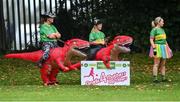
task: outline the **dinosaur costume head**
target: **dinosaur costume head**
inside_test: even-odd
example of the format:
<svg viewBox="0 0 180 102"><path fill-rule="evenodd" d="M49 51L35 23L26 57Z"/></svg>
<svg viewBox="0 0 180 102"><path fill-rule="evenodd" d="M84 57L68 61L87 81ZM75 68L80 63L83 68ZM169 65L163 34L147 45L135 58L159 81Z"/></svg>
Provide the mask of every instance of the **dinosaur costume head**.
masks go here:
<svg viewBox="0 0 180 102"><path fill-rule="evenodd" d="M116 36L110 44L116 44L120 46L127 46L131 44L132 44L133 40L132 37L123 35L124 36Z"/></svg>
<svg viewBox="0 0 180 102"><path fill-rule="evenodd" d="M125 48L125 49L127 52L130 52L130 48L129 47L132 44L133 40L132 37L129 36L123 35L122 36L116 36L113 40L109 45L114 45L116 48L119 48L121 50L120 48L122 48L122 47ZM122 52L122 51L121 51Z"/></svg>
<svg viewBox="0 0 180 102"><path fill-rule="evenodd" d="M90 47L90 43L87 41L76 38L69 40L65 42L64 47L69 47L71 51L69 51L72 55L76 55L82 57L87 57L87 54L84 53L86 49L88 49Z"/></svg>
<svg viewBox="0 0 180 102"><path fill-rule="evenodd" d="M65 42L65 46L70 46L74 48L81 49L86 48L90 46L90 43L87 41L75 38L76 39L72 39Z"/></svg>

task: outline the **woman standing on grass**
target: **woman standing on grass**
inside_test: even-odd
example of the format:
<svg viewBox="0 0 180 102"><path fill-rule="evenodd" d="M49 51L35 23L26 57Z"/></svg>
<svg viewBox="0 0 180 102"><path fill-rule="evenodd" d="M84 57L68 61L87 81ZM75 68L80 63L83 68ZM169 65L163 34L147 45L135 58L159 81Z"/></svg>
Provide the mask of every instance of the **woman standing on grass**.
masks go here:
<svg viewBox="0 0 180 102"><path fill-rule="evenodd" d="M158 73L158 68L160 68L161 72L162 79L160 80L163 82L169 81L165 78L165 67L166 59L168 59L172 57L172 52L166 40L166 34L163 28L162 28L164 24L164 20L160 17L156 17L154 21L152 21L152 27L153 27L150 33L150 39L151 47L150 51L149 56L154 58L153 73L153 77L154 77L153 81L154 83L158 83L159 82L157 77Z"/></svg>

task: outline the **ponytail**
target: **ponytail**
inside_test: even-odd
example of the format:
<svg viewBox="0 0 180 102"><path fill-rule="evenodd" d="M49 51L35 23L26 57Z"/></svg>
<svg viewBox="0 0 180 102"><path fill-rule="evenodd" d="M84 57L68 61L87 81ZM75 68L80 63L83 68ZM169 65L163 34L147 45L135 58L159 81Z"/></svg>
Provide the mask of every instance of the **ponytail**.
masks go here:
<svg viewBox="0 0 180 102"><path fill-rule="evenodd" d="M91 32L95 32L95 24L91 30Z"/></svg>
<svg viewBox="0 0 180 102"><path fill-rule="evenodd" d="M157 26L157 24L159 24L161 20L164 20L160 17L156 17L155 20L154 19L151 23L151 25L153 28Z"/></svg>
<svg viewBox="0 0 180 102"><path fill-rule="evenodd" d="M151 25L153 28L156 27L154 20L153 22L152 20Z"/></svg>

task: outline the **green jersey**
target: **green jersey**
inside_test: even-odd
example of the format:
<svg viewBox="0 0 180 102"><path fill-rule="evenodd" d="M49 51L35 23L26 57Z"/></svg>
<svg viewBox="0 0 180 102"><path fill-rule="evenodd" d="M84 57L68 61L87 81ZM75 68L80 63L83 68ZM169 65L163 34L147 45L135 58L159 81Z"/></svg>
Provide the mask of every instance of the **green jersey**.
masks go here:
<svg viewBox="0 0 180 102"><path fill-rule="evenodd" d="M166 44L166 36L165 31L161 28L153 28L150 33L150 38L156 39L155 40L155 44Z"/></svg>
<svg viewBox="0 0 180 102"><path fill-rule="evenodd" d="M49 42L56 41L56 39L52 39L47 37L47 35L54 33L57 33L58 32L55 26L51 24L50 25L45 23L41 25L40 26L40 42Z"/></svg>
<svg viewBox="0 0 180 102"><path fill-rule="evenodd" d="M89 41L91 42L100 43L104 43L105 35L103 32L99 31L100 32L91 32L89 36Z"/></svg>

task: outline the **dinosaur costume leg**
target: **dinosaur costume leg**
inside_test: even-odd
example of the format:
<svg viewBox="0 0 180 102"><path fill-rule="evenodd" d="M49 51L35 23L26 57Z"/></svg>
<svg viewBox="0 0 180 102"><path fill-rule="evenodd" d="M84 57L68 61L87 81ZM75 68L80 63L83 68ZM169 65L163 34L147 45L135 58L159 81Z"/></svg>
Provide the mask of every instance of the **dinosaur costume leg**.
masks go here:
<svg viewBox="0 0 180 102"><path fill-rule="evenodd" d="M50 70L49 65L45 64L44 64L42 68L40 70L42 80L44 84L44 85L48 85L50 82L49 78L49 74Z"/></svg>
<svg viewBox="0 0 180 102"><path fill-rule="evenodd" d="M53 68L50 73L49 78L52 84L58 83L57 76L59 72L59 68Z"/></svg>

